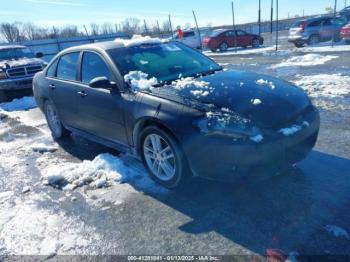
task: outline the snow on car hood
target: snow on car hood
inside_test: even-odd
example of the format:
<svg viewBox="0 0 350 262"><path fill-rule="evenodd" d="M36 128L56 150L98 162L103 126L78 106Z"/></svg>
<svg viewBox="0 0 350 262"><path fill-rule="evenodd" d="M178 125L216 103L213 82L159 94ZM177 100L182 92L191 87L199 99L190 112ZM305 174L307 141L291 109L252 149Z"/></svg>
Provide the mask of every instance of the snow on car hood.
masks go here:
<svg viewBox="0 0 350 262"><path fill-rule="evenodd" d="M18 58L20 59L4 60L0 60L0 71L10 68L21 66L33 65L38 64L44 64L44 61L40 59L36 58Z"/></svg>
<svg viewBox="0 0 350 262"><path fill-rule="evenodd" d="M178 81L169 86L152 89L152 93L165 98L175 100L178 102L189 100L200 102L200 104L213 105L219 109L224 108L236 113L243 117L253 121L261 127L276 127L281 126L292 121L302 114L311 104L310 100L302 90L294 85L285 81L268 76L238 71L221 71L214 74L197 79L187 78ZM169 91L168 87L172 87L173 91Z"/></svg>

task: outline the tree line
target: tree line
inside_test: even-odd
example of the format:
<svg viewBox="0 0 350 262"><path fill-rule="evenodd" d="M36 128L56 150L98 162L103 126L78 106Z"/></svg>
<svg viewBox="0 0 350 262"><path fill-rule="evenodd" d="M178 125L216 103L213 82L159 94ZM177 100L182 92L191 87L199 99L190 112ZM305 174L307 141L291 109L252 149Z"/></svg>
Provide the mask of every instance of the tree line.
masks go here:
<svg viewBox="0 0 350 262"><path fill-rule="evenodd" d="M170 33L171 29L170 22L166 20L161 23L157 22L148 24L144 21L137 18L128 18L121 22L122 23L115 24L108 22L100 24L92 23L86 26L80 27L76 25L70 25L46 27L39 26L33 23L14 22L12 23L0 23L0 33L3 39L10 43L31 40L36 40L60 38L69 37L90 36L113 34L118 32L122 32L128 35L147 33L153 35L160 35L164 33Z"/></svg>

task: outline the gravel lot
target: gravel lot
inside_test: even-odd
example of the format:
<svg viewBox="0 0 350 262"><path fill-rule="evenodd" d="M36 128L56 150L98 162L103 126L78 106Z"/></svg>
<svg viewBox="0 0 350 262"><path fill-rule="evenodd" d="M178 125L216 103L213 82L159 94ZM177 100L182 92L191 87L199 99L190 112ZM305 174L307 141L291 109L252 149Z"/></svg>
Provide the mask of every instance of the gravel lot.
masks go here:
<svg viewBox="0 0 350 262"><path fill-rule="evenodd" d="M283 44L280 52L241 50L236 54L208 54L226 68L252 71L275 76L297 83L307 90L320 110L322 122L319 140L315 149L297 168L264 180L264 174L252 174L252 178L232 184L194 179L187 188L177 191L164 190L148 179L142 165L136 160L76 136L54 143L51 138L43 116L37 108L26 111L20 110L9 112L1 110L0 133L0 255L13 254L39 254L43 255L70 254L180 254L213 255L224 254L265 256L267 249L281 249L287 254L299 253L298 260L302 261L305 255L350 255L350 211L350 128L350 56L346 46L337 46L337 51L296 50L288 44ZM43 184L42 177L47 169L53 166L63 167L70 164L75 168L103 153L116 158L121 166L116 168L121 178L106 188L98 189L88 186L62 191ZM40 142L53 148L51 152L35 152L33 144ZM311 57L311 65L307 65L307 54L319 55ZM305 57L300 60L291 57ZM324 88L334 88L326 92ZM295 65L299 61L303 65Z"/></svg>

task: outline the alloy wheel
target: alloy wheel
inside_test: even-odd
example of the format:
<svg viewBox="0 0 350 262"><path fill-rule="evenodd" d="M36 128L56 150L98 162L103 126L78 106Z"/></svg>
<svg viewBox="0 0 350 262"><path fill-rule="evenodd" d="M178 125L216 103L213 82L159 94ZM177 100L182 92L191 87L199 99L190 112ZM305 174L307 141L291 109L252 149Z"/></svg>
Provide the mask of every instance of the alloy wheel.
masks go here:
<svg viewBox="0 0 350 262"><path fill-rule="evenodd" d="M163 181L169 181L175 177L176 171L176 164L175 155L171 147L164 138L157 134L150 134L144 139L143 150L144 156L148 167L154 176Z"/></svg>

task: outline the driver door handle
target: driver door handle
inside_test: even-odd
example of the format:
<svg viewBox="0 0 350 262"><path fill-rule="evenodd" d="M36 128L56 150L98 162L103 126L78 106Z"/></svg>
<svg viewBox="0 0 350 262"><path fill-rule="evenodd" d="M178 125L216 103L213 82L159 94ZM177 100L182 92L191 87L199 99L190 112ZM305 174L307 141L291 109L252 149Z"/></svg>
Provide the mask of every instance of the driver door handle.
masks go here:
<svg viewBox="0 0 350 262"><path fill-rule="evenodd" d="M54 84L50 84L49 86L52 90L56 89L56 86Z"/></svg>
<svg viewBox="0 0 350 262"><path fill-rule="evenodd" d="M76 93L78 94L82 97L86 97L88 95L83 91L78 92Z"/></svg>

